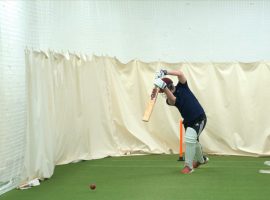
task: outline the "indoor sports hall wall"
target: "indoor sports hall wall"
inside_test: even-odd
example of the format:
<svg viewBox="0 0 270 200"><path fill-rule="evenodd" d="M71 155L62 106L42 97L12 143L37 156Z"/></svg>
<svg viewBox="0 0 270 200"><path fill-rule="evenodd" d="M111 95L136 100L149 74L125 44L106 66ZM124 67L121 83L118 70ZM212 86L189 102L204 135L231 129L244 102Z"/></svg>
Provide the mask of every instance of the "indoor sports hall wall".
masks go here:
<svg viewBox="0 0 270 200"><path fill-rule="evenodd" d="M162 66L168 69L181 69L186 75L190 86L204 107L208 118L208 123L201 139L205 152L212 154L258 156L269 155L269 135L270 127L268 120L270 93L268 89L270 82L270 63L260 62L246 64L238 62L232 63L176 63L172 64L155 62L151 63L146 63L136 60L123 64L114 58L93 56L92 58L82 54L77 54L31 51L27 50L26 55L28 102L28 122L26 156L25 163L26 177L51 177L55 165L67 163L78 160L85 160L101 158L108 156L118 156L141 153L178 153L179 145L179 124L180 116L174 107L167 107L164 97L160 96L155 106L150 122L146 123L141 120L148 99L153 86L152 80L155 71Z"/></svg>
<svg viewBox="0 0 270 200"><path fill-rule="evenodd" d="M0 195L5 192L15 187L20 183L21 179L22 168L24 160L25 151L26 123L26 110L25 59L24 50L26 45L33 46L39 46L38 38L33 28L37 21L35 15L36 12L34 3L26 4L26 1L0 1Z"/></svg>
<svg viewBox="0 0 270 200"><path fill-rule="evenodd" d="M34 31L40 38L39 48L43 49L66 50L74 52L92 53L96 55L104 55L115 56L124 63L134 59L138 59L146 62L162 60L169 62L193 61L198 62L226 62L230 61L253 62L269 58L270 44L269 38L270 30L270 1L266 0L257 1L247 0L235 0L231 1L225 0L209 0L205 1L197 0L149 0L145 1L133 0L116 1L112 0L95 0L87 1L82 0L78 1L39 1L36 6L38 10L36 14L37 22Z"/></svg>

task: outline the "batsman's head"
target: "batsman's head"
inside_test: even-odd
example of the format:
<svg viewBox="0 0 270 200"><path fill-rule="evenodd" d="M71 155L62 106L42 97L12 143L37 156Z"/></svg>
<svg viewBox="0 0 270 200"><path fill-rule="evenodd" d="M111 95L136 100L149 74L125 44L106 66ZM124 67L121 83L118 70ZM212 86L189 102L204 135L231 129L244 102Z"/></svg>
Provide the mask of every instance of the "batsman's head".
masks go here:
<svg viewBox="0 0 270 200"><path fill-rule="evenodd" d="M166 83L168 89L172 91L173 91L175 87L174 88L173 81L169 78L166 77L161 79Z"/></svg>

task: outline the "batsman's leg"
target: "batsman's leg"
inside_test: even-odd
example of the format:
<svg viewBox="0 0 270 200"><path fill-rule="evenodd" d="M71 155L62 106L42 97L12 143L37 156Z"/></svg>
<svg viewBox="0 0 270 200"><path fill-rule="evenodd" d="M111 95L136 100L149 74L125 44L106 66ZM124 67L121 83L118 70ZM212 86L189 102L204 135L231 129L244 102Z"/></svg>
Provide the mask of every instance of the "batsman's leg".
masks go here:
<svg viewBox="0 0 270 200"><path fill-rule="evenodd" d="M197 133L198 137L196 144L196 148L195 159L194 158L195 163L199 164L203 164L203 163L207 162L206 159L209 159L204 156L203 155L202 147L200 143L199 142L199 137L204 128L206 124L206 119L205 119L200 122L201 123L195 124L195 127L194 127L198 134ZM194 166L194 164L193 167L195 168L196 168L199 166L195 167Z"/></svg>
<svg viewBox="0 0 270 200"><path fill-rule="evenodd" d="M185 156L185 168L182 171L182 173L191 173L193 170L193 162L195 155L196 151L197 135L196 131L192 128L188 127L186 130L185 139L186 149ZM191 170L188 170L186 167L187 167Z"/></svg>
<svg viewBox="0 0 270 200"><path fill-rule="evenodd" d="M196 147L195 160L194 158L195 162L196 162L196 161L200 163L204 163L203 153L201 144L197 141L196 143Z"/></svg>

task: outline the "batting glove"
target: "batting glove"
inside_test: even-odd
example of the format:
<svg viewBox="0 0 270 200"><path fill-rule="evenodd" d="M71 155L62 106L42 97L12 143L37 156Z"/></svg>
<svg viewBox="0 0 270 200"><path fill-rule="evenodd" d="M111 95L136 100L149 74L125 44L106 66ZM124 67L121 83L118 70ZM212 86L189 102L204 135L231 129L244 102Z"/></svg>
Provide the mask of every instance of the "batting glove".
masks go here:
<svg viewBox="0 0 270 200"><path fill-rule="evenodd" d="M160 78L158 78L154 80L154 85L160 88L161 89L163 89L167 87L167 84Z"/></svg>
<svg viewBox="0 0 270 200"><path fill-rule="evenodd" d="M166 75L167 75L167 70L160 69L162 70L157 71L155 75L155 79L162 78Z"/></svg>

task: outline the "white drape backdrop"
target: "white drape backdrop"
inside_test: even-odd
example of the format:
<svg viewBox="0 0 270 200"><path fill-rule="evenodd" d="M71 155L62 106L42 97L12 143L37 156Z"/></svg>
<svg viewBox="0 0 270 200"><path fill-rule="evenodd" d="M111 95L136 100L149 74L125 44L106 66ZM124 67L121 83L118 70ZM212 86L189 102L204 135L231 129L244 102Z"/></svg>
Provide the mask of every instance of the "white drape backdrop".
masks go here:
<svg viewBox="0 0 270 200"><path fill-rule="evenodd" d="M63 164L78 160L85 160L102 158L108 156L118 156L141 153L178 153L179 145L179 123L180 115L176 109L166 105L165 98L160 95L155 106L150 122L146 123L141 120L152 86L154 72L162 67L169 69L181 69L185 74L191 88L205 109L208 119L208 123L201 139L205 152L226 155L246 155L253 156L270 155L270 130L269 117L270 109L269 105L270 99L270 62L246 63L166 63L160 62L146 63L136 60L123 64L115 58L107 57L88 56L83 54L78 54L35 51L26 50L26 64L28 104L28 123L24 179L41 178L47 178L52 175L55 165Z"/></svg>

